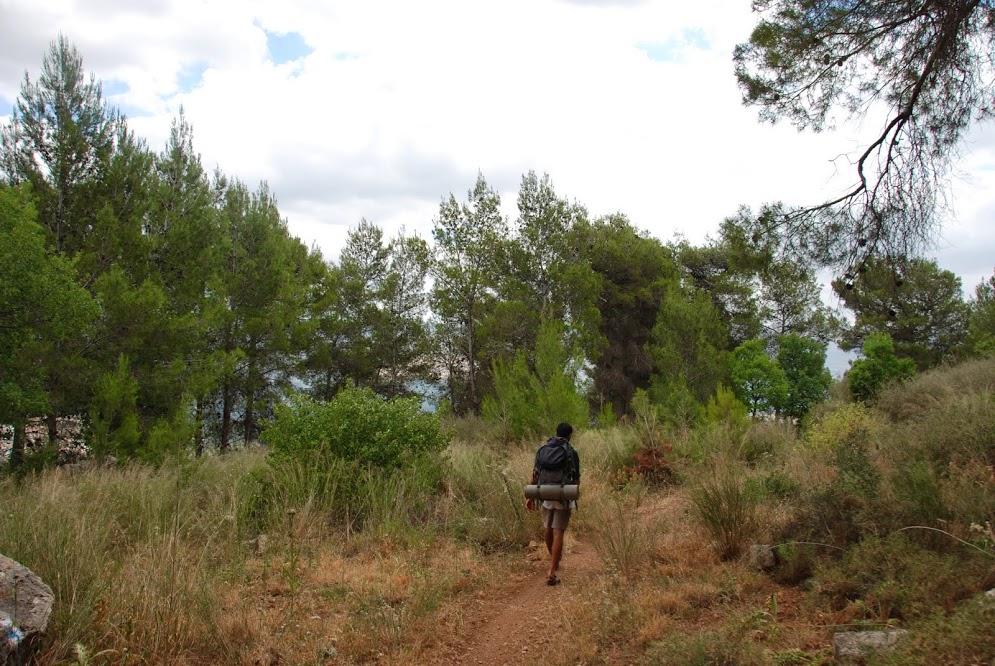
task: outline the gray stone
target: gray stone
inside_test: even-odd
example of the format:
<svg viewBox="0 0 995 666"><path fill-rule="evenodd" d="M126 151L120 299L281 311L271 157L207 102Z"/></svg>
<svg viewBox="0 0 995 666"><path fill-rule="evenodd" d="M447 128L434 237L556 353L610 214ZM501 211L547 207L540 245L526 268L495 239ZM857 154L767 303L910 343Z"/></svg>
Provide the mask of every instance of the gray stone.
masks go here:
<svg viewBox="0 0 995 666"><path fill-rule="evenodd" d="M747 555L749 566L756 569L763 570L768 570L773 569L776 564L776 554L774 548L766 544L755 544L750 546Z"/></svg>
<svg viewBox="0 0 995 666"><path fill-rule="evenodd" d="M861 664L865 658L873 654L887 652L894 648L895 644L909 633L901 629L891 629L893 630L875 631L843 632L838 633L833 636L833 647L838 664Z"/></svg>
<svg viewBox="0 0 995 666"><path fill-rule="evenodd" d="M28 659L27 654L35 637L45 632L51 613L54 602L54 595L50 587L31 571L10 558L0 555L0 663L26 663Z"/></svg>

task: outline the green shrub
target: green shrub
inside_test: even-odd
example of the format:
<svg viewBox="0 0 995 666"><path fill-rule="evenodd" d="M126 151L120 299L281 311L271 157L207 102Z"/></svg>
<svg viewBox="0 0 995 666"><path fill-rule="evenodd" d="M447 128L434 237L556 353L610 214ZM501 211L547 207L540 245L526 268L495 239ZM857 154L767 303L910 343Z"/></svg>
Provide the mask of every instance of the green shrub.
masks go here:
<svg viewBox="0 0 995 666"><path fill-rule="evenodd" d="M847 374L851 395L854 400L865 402L873 401L888 383L905 381L915 375L916 365L912 359L896 357L892 338L887 333L871 333L865 338L862 350L864 356L853 363Z"/></svg>
<svg viewBox="0 0 995 666"><path fill-rule="evenodd" d="M773 577L781 584L790 585L796 585L810 578L813 574L815 562L818 555L815 549L819 546L794 542L779 545L776 549L777 557L777 564L772 573Z"/></svg>
<svg viewBox="0 0 995 666"><path fill-rule="evenodd" d="M774 500L782 500L794 498L801 494L801 485L784 472L776 470L764 475L750 478L746 481L746 488L749 493L762 498Z"/></svg>
<svg viewBox="0 0 995 666"><path fill-rule="evenodd" d="M843 404L837 409L824 415L820 421L814 422L805 439L807 446L817 452L831 455L840 444L846 442L861 442L877 448L881 440L882 426L874 417L871 411L863 405L858 403Z"/></svg>
<svg viewBox="0 0 995 666"><path fill-rule="evenodd" d="M275 455L301 456L315 451L325 458L335 457L385 468L392 468L408 464L421 454L440 451L445 444L438 417L421 411L416 398L400 398L387 401L366 388L346 388L329 402L320 402L299 396L291 406L279 406L274 422L263 432L262 439L270 445Z"/></svg>
<svg viewBox="0 0 995 666"><path fill-rule="evenodd" d="M932 610L929 615L907 624L910 634L898 644L892 652L878 657L872 663L882 666L909 666L913 665L930 666L941 664L952 666L970 666L988 663L995 651L995 606L992 601L973 598L962 602L951 614L939 609Z"/></svg>
<svg viewBox="0 0 995 666"><path fill-rule="evenodd" d="M906 531L882 537L869 537L849 549L839 561L821 560L816 568L821 590L839 607L850 601L859 601L870 621L885 622L890 619L909 619L927 616L937 607L951 608L959 601L980 591L991 562L976 552L965 550L955 555L941 554L922 548Z"/></svg>
<svg viewBox="0 0 995 666"><path fill-rule="evenodd" d="M766 421L760 421L752 424L744 433L739 447L739 455L741 459L750 464L756 464L766 460L776 459L777 455L795 440L794 426L789 423L781 421L770 422Z"/></svg>
<svg viewBox="0 0 995 666"><path fill-rule="evenodd" d="M651 645L641 662L648 665L671 666L760 666L766 663L761 649L751 643L747 636L742 632L703 630L691 635L676 633L665 640Z"/></svg>
<svg viewBox="0 0 995 666"><path fill-rule="evenodd" d="M759 526L758 503L756 497L749 492L740 472L730 464L714 469L711 475L703 475L691 490L692 505L697 516L711 536L719 556L723 559L731 559L739 556L752 538L756 536Z"/></svg>

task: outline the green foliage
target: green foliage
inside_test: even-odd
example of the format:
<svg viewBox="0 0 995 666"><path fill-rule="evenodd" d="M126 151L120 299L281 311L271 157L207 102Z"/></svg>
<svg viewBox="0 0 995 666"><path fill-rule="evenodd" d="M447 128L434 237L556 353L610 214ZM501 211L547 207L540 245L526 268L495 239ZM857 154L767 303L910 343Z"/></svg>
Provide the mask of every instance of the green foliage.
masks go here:
<svg viewBox="0 0 995 666"><path fill-rule="evenodd" d="M937 607L951 607L957 602L979 591L981 581L990 564L990 559L945 555L923 548L905 533L895 533L884 537L871 536L849 548L839 561L823 561L816 567L821 590L840 607L848 601L859 600L868 620L884 623L891 619L910 619L927 616Z"/></svg>
<svg viewBox="0 0 995 666"><path fill-rule="evenodd" d="M7 423L45 412L50 406L50 392L46 387L48 378L55 368L59 356L72 354L69 348L56 353L53 348L66 341L85 336L97 313L97 305L89 294L76 282L73 265L64 258L51 255L46 249L42 228L35 221L35 213L24 192L0 185L0 263L4 268L4 276L0 283L0 309L3 313L3 324L0 328L0 422Z"/></svg>
<svg viewBox="0 0 995 666"><path fill-rule="evenodd" d="M651 385L650 392L655 405L659 410L660 417L663 422L680 432L685 433L703 421L705 410L685 382L681 379L675 382L663 385L655 383ZM633 408L636 409L636 398L633 402Z"/></svg>
<svg viewBox="0 0 995 666"><path fill-rule="evenodd" d="M800 129L820 130L846 118L863 118L869 108L885 108L886 117L874 125L882 129L859 142L868 147L855 162L853 180L858 184L839 199L779 216L772 223L784 228L783 241L788 252L858 273L874 258L911 256L931 244L944 202L943 192L958 145L976 121L985 118L992 108L993 84L986 71L994 27L989 20L990 7L986 3L911 5L907 3L842 3L805 0L772 0L753 4L760 17L748 40L734 48L735 72L746 104L757 106L762 120L773 122L787 120Z"/></svg>
<svg viewBox="0 0 995 666"><path fill-rule="evenodd" d="M974 297L969 304L968 333L967 347L976 354L983 355L995 355L995 274L976 286Z"/></svg>
<svg viewBox="0 0 995 666"><path fill-rule="evenodd" d="M638 231L623 215L613 215L579 227L576 231L579 238L578 245L599 279L600 289L598 300L601 316L600 332L606 342L600 353L592 359L594 363L592 392L600 404L611 402L615 414L621 415L629 413L629 403L637 389L646 389L653 369L652 357L646 346L650 342L660 309L662 295L668 280L677 277L678 268L670 252L658 240Z"/></svg>
<svg viewBox="0 0 995 666"><path fill-rule="evenodd" d="M854 361L847 375L851 394L854 400L865 402L873 401L881 390L888 382L901 381L912 377L915 373L915 362L908 358L900 358L896 356L891 338L886 333L872 333L865 338L863 346L863 358Z"/></svg>
<svg viewBox="0 0 995 666"><path fill-rule="evenodd" d="M767 663L760 648L752 644L742 632L721 631L705 629L691 635L676 632L665 640L653 643L647 651L643 663L661 666L711 666L715 665L742 666L760 666Z"/></svg>
<svg viewBox="0 0 995 666"><path fill-rule="evenodd" d="M588 405L578 388L580 361L563 343L564 325L555 319L543 322L537 338L534 371L530 371L524 352L519 352L510 363L496 358L492 366L494 395L484 398L483 413L488 420L502 424L506 440L520 440L529 435L539 435L552 424L564 421L579 425L588 423Z"/></svg>
<svg viewBox="0 0 995 666"><path fill-rule="evenodd" d="M325 458L340 458L389 469L407 464L420 455L439 451L446 445L437 415L421 412L418 399L384 400L368 389L350 387L345 389L329 402L320 402L304 397L298 397L293 404L279 407L274 422L263 432L263 440L269 443L276 457L293 457L316 453Z"/></svg>
<svg viewBox="0 0 995 666"><path fill-rule="evenodd" d="M825 366L826 352L826 344L792 334L780 337L777 364L784 372L788 385L787 392L781 410L785 415L798 419L803 418L814 405L825 400L828 396L828 390L833 378Z"/></svg>
<svg viewBox="0 0 995 666"><path fill-rule="evenodd" d="M674 387L680 387L699 403L703 403L726 377L728 371L726 347L729 333L710 297L710 293L700 289L686 289L675 280L666 285L649 349L654 361L653 385L657 387L654 394L670 393Z"/></svg>
<svg viewBox="0 0 995 666"><path fill-rule="evenodd" d="M714 469L710 474L704 475L693 485L691 492L692 506L695 514L710 535L717 553L723 559L733 559L739 556L757 533L760 527L757 497L749 492L742 474L734 465L723 465Z"/></svg>
<svg viewBox="0 0 995 666"><path fill-rule="evenodd" d="M115 372L106 374L95 383L93 397L90 408L91 430L90 440L92 452L99 457L112 455L124 459L135 457L138 453L141 433L136 407L138 388L138 381L131 375L130 365L126 357L120 356Z"/></svg>
<svg viewBox="0 0 995 666"><path fill-rule="evenodd" d="M761 340L751 340L745 342L734 350L731 365L731 376L734 389L738 398L748 406L752 415L772 413L780 409L787 397L789 386L785 373L776 363L770 359Z"/></svg>
<svg viewBox="0 0 995 666"><path fill-rule="evenodd" d="M948 357L963 344L967 333L969 307L963 300L960 279L950 270L940 270L935 261L911 258L895 263L880 259L868 260L856 281L835 280L832 287L855 316L854 323L842 331L840 346L847 351L865 344L871 334L887 334L893 340L896 357L912 360L920 371L936 365Z"/></svg>
<svg viewBox="0 0 995 666"><path fill-rule="evenodd" d="M995 632L990 631L995 622L995 604L986 598L976 598L959 603L951 613L939 608L931 610L929 614L904 624L911 631L890 653L879 656L874 662L879 666L927 666L940 663L961 666L984 663L995 653Z"/></svg>
<svg viewBox="0 0 995 666"><path fill-rule="evenodd" d="M749 414L747 406L737 399L735 393L724 385L719 385L713 395L709 397L705 412L707 423L725 424L737 431L744 431L749 425Z"/></svg>

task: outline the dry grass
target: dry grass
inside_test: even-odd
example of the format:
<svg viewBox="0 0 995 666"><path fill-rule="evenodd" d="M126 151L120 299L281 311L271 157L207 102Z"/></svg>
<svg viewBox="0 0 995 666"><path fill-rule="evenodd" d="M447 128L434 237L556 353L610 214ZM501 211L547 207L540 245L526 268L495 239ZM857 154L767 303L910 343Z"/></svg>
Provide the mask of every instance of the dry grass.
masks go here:
<svg viewBox="0 0 995 666"><path fill-rule="evenodd" d="M5 553L32 568L52 585L58 603L39 662L128 663L198 664L428 663L464 642L477 597L506 589L515 572L531 569L526 545L538 534L538 514L524 514L522 491L538 442L500 446L492 441L457 441L450 447L443 481L427 491L418 478L363 479L359 489L378 496L363 503L364 521L353 521L336 499L342 496L305 468L268 478L258 451L155 469L140 466L70 475L56 470L21 483L0 478L0 541ZM969 528L995 506L987 424L992 412L982 396L947 391L955 382L984 387L989 366L979 363L945 379L941 374L894 390L885 412L845 410L815 418L814 437L797 437L781 426L756 431L750 456L719 431L689 436L679 462L682 484L653 489L616 475L639 438L626 428L581 432L575 440L582 457L583 491L569 536L594 546L609 566L576 590L576 602L561 610L572 640L552 663L823 663L834 626L902 614L901 621L940 638L929 654L939 664L961 645L989 646L988 640L960 641L957 626L923 609L947 607L981 632L991 621L988 613L964 612L966 596L990 581L995 544ZM813 546L810 553L823 584L753 571L734 551L794 530L792 538L819 541L819 503L840 479L839 445L864 433L874 435L873 463L880 476L879 500L868 496L862 530L887 532L926 506L913 496L932 482L950 533L975 545L970 566L960 566L969 548L954 541L926 557L923 548L934 547L917 535L875 551L867 533L849 557ZM700 491L712 484L716 524L737 529L732 550L704 526ZM895 481L917 454L959 452L931 473ZM971 581L928 586L939 570L963 572ZM914 421L902 420L900 388L919 406ZM921 581L914 590L895 586L889 578ZM958 434L956 443L943 438L944 425ZM480 438L479 423L460 426ZM260 497L263 477L274 484Z"/></svg>

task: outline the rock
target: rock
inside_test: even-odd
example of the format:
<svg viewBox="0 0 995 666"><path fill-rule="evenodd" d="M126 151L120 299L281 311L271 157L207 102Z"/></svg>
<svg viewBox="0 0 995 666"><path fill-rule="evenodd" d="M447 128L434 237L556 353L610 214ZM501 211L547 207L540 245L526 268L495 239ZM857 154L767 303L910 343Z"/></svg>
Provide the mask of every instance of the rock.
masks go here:
<svg viewBox="0 0 995 666"><path fill-rule="evenodd" d="M763 570L769 570L774 568L776 564L776 554L774 548L766 544L755 544L750 546L747 555L749 566L756 569Z"/></svg>
<svg viewBox="0 0 995 666"><path fill-rule="evenodd" d="M51 614L54 598L51 588L30 570L10 558L0 555L0 663L27 663L35 637L45 632Z"/></svg>
<svg viewBox="0 0 995 666"><path fill-rule="evenodd" d="M267 534L260 534L247 542L257 556L261 556L265 555L268 549L269 541Z"/></svg>
<svg viewBox="0 0 995 666"><path fill-rule="evenodd" d="M833 635L833 646L837 662L841 664L863 664L863 659L873 654L890 651L908 632L901 629L880 631L841 632Z"/></svg>

